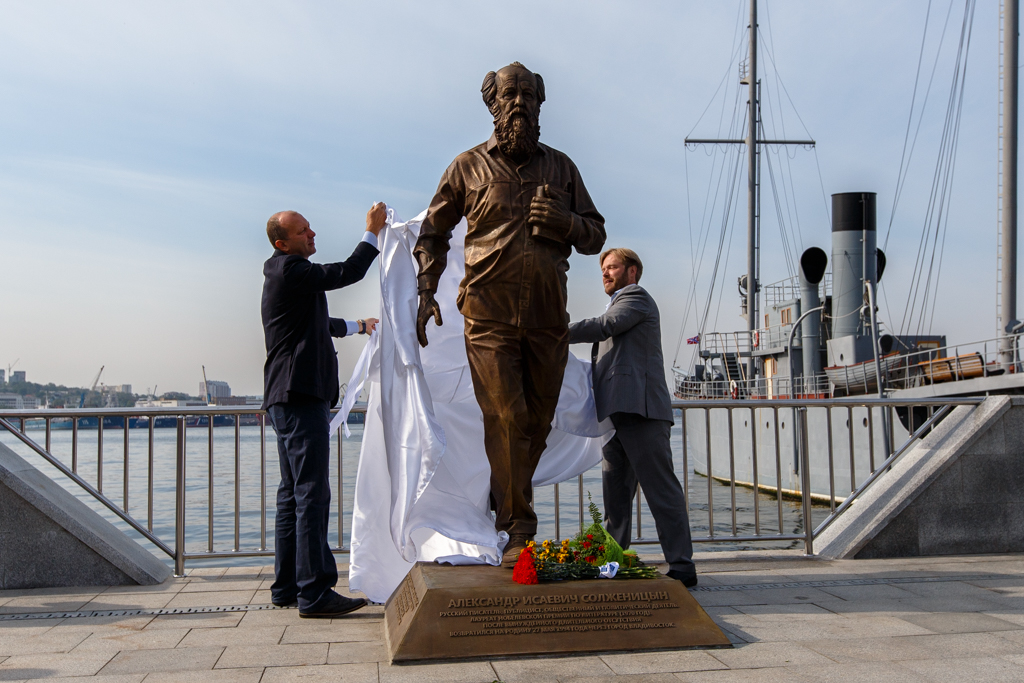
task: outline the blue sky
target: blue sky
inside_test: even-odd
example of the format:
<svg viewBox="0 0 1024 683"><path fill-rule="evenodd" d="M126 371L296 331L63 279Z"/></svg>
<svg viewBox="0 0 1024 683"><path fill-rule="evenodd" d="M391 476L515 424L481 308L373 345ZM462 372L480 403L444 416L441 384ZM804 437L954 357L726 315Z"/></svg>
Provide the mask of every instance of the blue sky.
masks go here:
<svg viewBox="0 0 1024 683"><path fill-rule="evenodd" d="M715 136L720 119L723 77L734 93L739 70L734 55L747 12L745 2L409 2L180 2L166 3L100 2L8 2L0 28L0 287L0 365L18 362L33 381L86 385L103 364L105 382L196 393L204 364L211 379L227 380L236 393L262 393L263 342L259 314L266 217L284 208L300 210L317 230L318 260L342 260L358 240L369 204L381 199L409 218L426 206L445 167L456 154L486 139L492 124L478 93L484 73L518 59L545 77L548 97L541 114L542 140L574 158L608 227L609 245L632 246L645 260L644 283L661 305L666 358L671 364L679 336L697 333L692 317L684 322L702 206L712 172L706 150L684 151L685 135ZM791 149L792 207L800 219L799 246L830 246L823 192L877 191L880 230L888 225L928 2L766 2L760 24L790 100L782 108L790 137L815 137L818 153ZM934 329L959 342L995 336L997 3L979 3L974 23L956 171ZM902 312L925 211L963 4L955 1L929 104L890 239L883 320ZM604 302L596 257L572 256L569 311L574 319L600 314ZM744 260L742 205L724 278L718 329L743 328L734 286ZM332 313L348 318L376 315L376 268L362 284L329 295ZM788 276L772 211L764 212L762 282ZM934 1L925 65L929 69L949 3ZM363 343L344 339L337 344L345 377ZM786 101L771 70L771 96ZM697 301L706 297L707 282L698 281Z"/></svg>

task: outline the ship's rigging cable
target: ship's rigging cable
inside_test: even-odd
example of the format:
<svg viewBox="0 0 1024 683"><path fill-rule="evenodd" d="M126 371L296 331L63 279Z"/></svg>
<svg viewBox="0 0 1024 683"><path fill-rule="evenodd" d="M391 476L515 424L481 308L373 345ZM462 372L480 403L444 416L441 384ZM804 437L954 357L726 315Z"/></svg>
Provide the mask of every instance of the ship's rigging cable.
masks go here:
<svg viewBox="0 0 1024 683"><path fill-rule="evenodd" d="M804 247L804 243L796 198L796 185L793 181L791 160L795 157L797 149L790 150L783 146L775 152L779 155L781 171L782 152L785 151L786 173L784 177L788 177L788 186L783 185L787 214L790 221L790 225L795 227L799 250L796 255L797 260ZM764 40L763 44L767 47L766 53L773 66L773 73L776 89L781 90L781 78L778 70L775 66L774 55L774 43L768 3L764 4L767 34L763 34ZM786 123L781 102L778 102L779 113L778 117L782 135L780 139L787 139ZM769 116L772 122L772 131L775 133L773 100L766 96L769 106ZM791 270L790 275L796 275L796 270ZM792 193L792 206L789 202Z"/></svg>
<svg viewBox="0 0 1024 683"><path fill-rule="evenodd" d="M941 276L945 240L948 233L949 211L949 204L951 200L947 198L952 192L958 146L960 126L963 102L970 43L976 0L969 0L966 4L964 21L966 32L966 40L962 36L961 41L966 43L963 48L964 59L956 105L955 120L953 127L950 156L947 174L948 179L943 189L943 199L944 209L940 206L942 226L942 233L941 240L936 268L935 289L932 296L932 309L928 325L928 334L932 333L935 311L938 300L938 288ZM933 248L933 262L935 257ZM922 314L922 326L924 316Z"/></svg>
<svg viewBox="0 0 1024 683"><path fill-rule="evenodd" d="M729 254L727 250L735 231L732 224L739 199L744 155L728 145L710 144L706 153L711 159L712 166L696 237L693 230L693 212L688 157L684 161L687 205L688 233L691 255L691 275L672 365L677 367L687 326L693 316L701 338L708 329L716 329L726 285ZM782 161L783 150L763 145L757 152L767 152L768 173L786 268L790 277L796 276L798 255L804 246L791 160L797 151L785 149L786 161ZM758 138L763 139L787 139L783 100L772 97L771 89L764 89L758 81ZM741 106L744 89L737 89L732 118L726 115L727 93L722 99L717 132L718 138L740 139L745 137L747 107ZM808 137L810 133L787 90L775 63L770 17L766 9L766 33L762 31L762 55L766 55L774 73L763 77L782 92ZM715 218L719 211L717 250L703 307L699 312L698 289ZM740 23L744 15L739 14L731 52L733 61L748 40L750 27ZM687 137L699 127L725 88L731 70L727 70L711 98ZM827 222L832 224L820 164L814 148L816 169ZM757 292L748 290L748 297L755 297ZM773 152L778 156L777 163L770 158ZM743 36L743 42L736 42L737 36ZM749 300L747 305L755 305L755 300ZM712 305L718 303L712 316Z"/></svg>
<svg viewBox="0 0 1024 683"><path fill-rule="evenodd" d="M709 177L697 240L698 249L693 249L691 207L687 155L684 153L684 170L687 194L687 211L691 250L691 272L690 285L683 314L681 318L677 345L673 360L673 366L677 366L682 341L685 337L685 326L696 303L697 290L700 267L710 234L709 200L711 200L711 211L713 215L721 187L721 183L730 154L728 148L723 154L719 155L718 145L714 145L707 156L712 156L712 171ZM738 6L732 45L726 68L716 90L688 135L692 133L703 119L726 83L743 45L742 37L746 34L742 20L742 6ZM723 97L718 126L718 133L720 136L725 118L725 107L727 98ZM738 90L734 102L732 128L735 128L735 117L739 96ZM717 161L721 155L721 167L718 172L718 182L714 183ZM711 198L713 186L715 188L713 201ZM705 229L705 219L707 219L707 233Z"/></svg>
<svg viewBox="0 0 1024 683"><path fill-rule="evenodd" d="M718 154L713 159L713 172L710 178L701 219L701 227L697 238L698 247L693 253L691 257L694 263L691 273L691 285L681 323L680 335L673 364L677 361L683 335L683 327L688 319L696 304L698 280L704 255L711 235L711 222L722 188L722 183L727 168L730 155L735 156L734 166L738 168L740 158L738 154L732 154L727 150L721 157L721 163L717 171L718 181L714 182L715 175L714 168L718 163ZM712 187L714 187L714 197L712 197ZM714 286L714 281L712 281L712 291ZM707 223L705 227L705 218Z"/></svg>
<svg viewBox="0 0 1024 683"><path fill-rule="evenodd" d="M737 151L727 150L722 156L722 163L720 167L714 197L710 203L710 213L704 212L708 220L705 228L702 217L701 233L703 237L697 269L694 274L690 300L687 307L687 316L696 304L697 292L697 281L711 234L711 227L715 208L718 204L718 197L722 189L722 181L726 176L729 157L734 157L731 174L726 183L721 224L719 235L717 252L704 310L697 322L699 333L703 336L720 269L723 248L730 223L732 207L738 195L737 191L740 174L742 155ZM729 130L733 133L743 125L745 118L736 120L735 113L743 110L737 106L734 110L734 118ZM719 301L725 288L723 271L723 282L720 291ZM708 196L710 197L711 188L709 183ZM707 198L705 204L706 210L708 205ZM681 344L677 343L677 351Z"/></svg>
<svg viewBox="0 0 1024 683"><path fill-rule="evenodd" d="M929 0L927 7L913 89L911 103L894 194L890 217L882 247L883 252L888 250L888 242L913 155L920 132L931 90L933 85L953 6L955 0L950 0L941 31L927 85L917 117L917 126L913 125L918 91L920 86L920 78L930 22L931 0ZM878 283L886 310L886 319L893 320L885 285ZM909 139L912 127L914 131L913 140ZM901 331L906 320L901 322Z"/></svg>
<svg viewBox="0 0 1024 683"><path fill-rule="evenodd" d="M813 139L807 126L800 115L798 110L782 80L778 68L774 61L774 56L772 51L766 51L766 54L771 62L778 86L789 102L796 116L808 137ZM831 217L828 199L824 187L823 179L817 154L817 147L815 146L811 148L814 153L817 173L822 194L823 204L826 219L831 229ZM766 5L766 17L770 16ZM770 20L768 25L770 37Z"/></svg>
<svg viewBox="0 0 1024 683"><path fill-rule="evenodd" d="M975 0L966 0L957 52L954 62L953 74L927 209L921 233L911 284L911 288L900 327L900 334L912 330L921 335L927 325L929 333L934 318L945 239L948 229L949 211L957 150L971 34L973 25Z"/></svg>
<svg viewBox="0 0 1024 683"><path fill-rule="evenodd" d="M916 144L924 112L938 63L938 59L953 4L951 0L947 13L927 89L924 96L918 120L918 124L914 132L914 139L908 154L908 145L913 124L917 94L920 83L921 71L930 21L931 0L929 0L927 7L914 83L912 91L911 102L896 182L889 222L882 248L886 250L894 219L914 148Z"/></svg>

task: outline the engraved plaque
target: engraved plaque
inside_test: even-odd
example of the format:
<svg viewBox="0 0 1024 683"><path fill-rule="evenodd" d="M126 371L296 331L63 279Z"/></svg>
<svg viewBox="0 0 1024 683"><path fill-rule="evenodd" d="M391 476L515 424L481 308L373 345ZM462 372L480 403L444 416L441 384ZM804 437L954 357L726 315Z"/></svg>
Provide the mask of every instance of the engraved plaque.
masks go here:
<svg viewBox="0 0 1024 683"><path fill-rule="evenodd" d="M392 662L420 660L603 651L730 647L730 642L679 581L669 579L565 581L526 586L513 583L509 569L483 566L443 566L431 563L418 563L390 598L385 609L386 638Z"/></svg>

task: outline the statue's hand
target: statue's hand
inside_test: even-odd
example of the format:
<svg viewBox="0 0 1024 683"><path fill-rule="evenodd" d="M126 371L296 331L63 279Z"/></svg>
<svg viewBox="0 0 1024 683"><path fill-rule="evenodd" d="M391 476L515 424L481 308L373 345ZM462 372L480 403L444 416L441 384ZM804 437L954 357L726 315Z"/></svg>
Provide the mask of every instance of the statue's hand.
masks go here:
<svg viewBox="0 0 1024 683"><path fill-rule="evenodd" d="M440 308L431 291L424 291L419 293L419 306L417 316L417 337L419 342L422 347L426 347L428 343L426 332L427 321L433 316L436 325L440 327L443 323Z"/></svg>
<svg viewBox="0 0 1024 683"><path fill-rule="evenodd" d="M565 202L561 199L551 197L546 185L543 191L532 198L530 212L528 220L533 227L533 235L564 242L572 225L573 216Z"/></svg>

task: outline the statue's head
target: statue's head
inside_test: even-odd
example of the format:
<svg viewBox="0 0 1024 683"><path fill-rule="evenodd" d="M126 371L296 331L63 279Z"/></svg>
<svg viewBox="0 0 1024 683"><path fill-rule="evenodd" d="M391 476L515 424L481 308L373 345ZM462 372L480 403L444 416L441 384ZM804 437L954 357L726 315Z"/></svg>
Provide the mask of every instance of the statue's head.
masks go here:
<svg viewBox="0 0 1024 683"><path fill-rule="evenodd" d="M494 119L496 140L499 148L506 156L519 163L528 160L536 150L540 135L539 118L540 105L545 101L544 83L541 76L532 72L517 61L495 72L489 72L485 77L481 90L483 99Z"/></svg>

